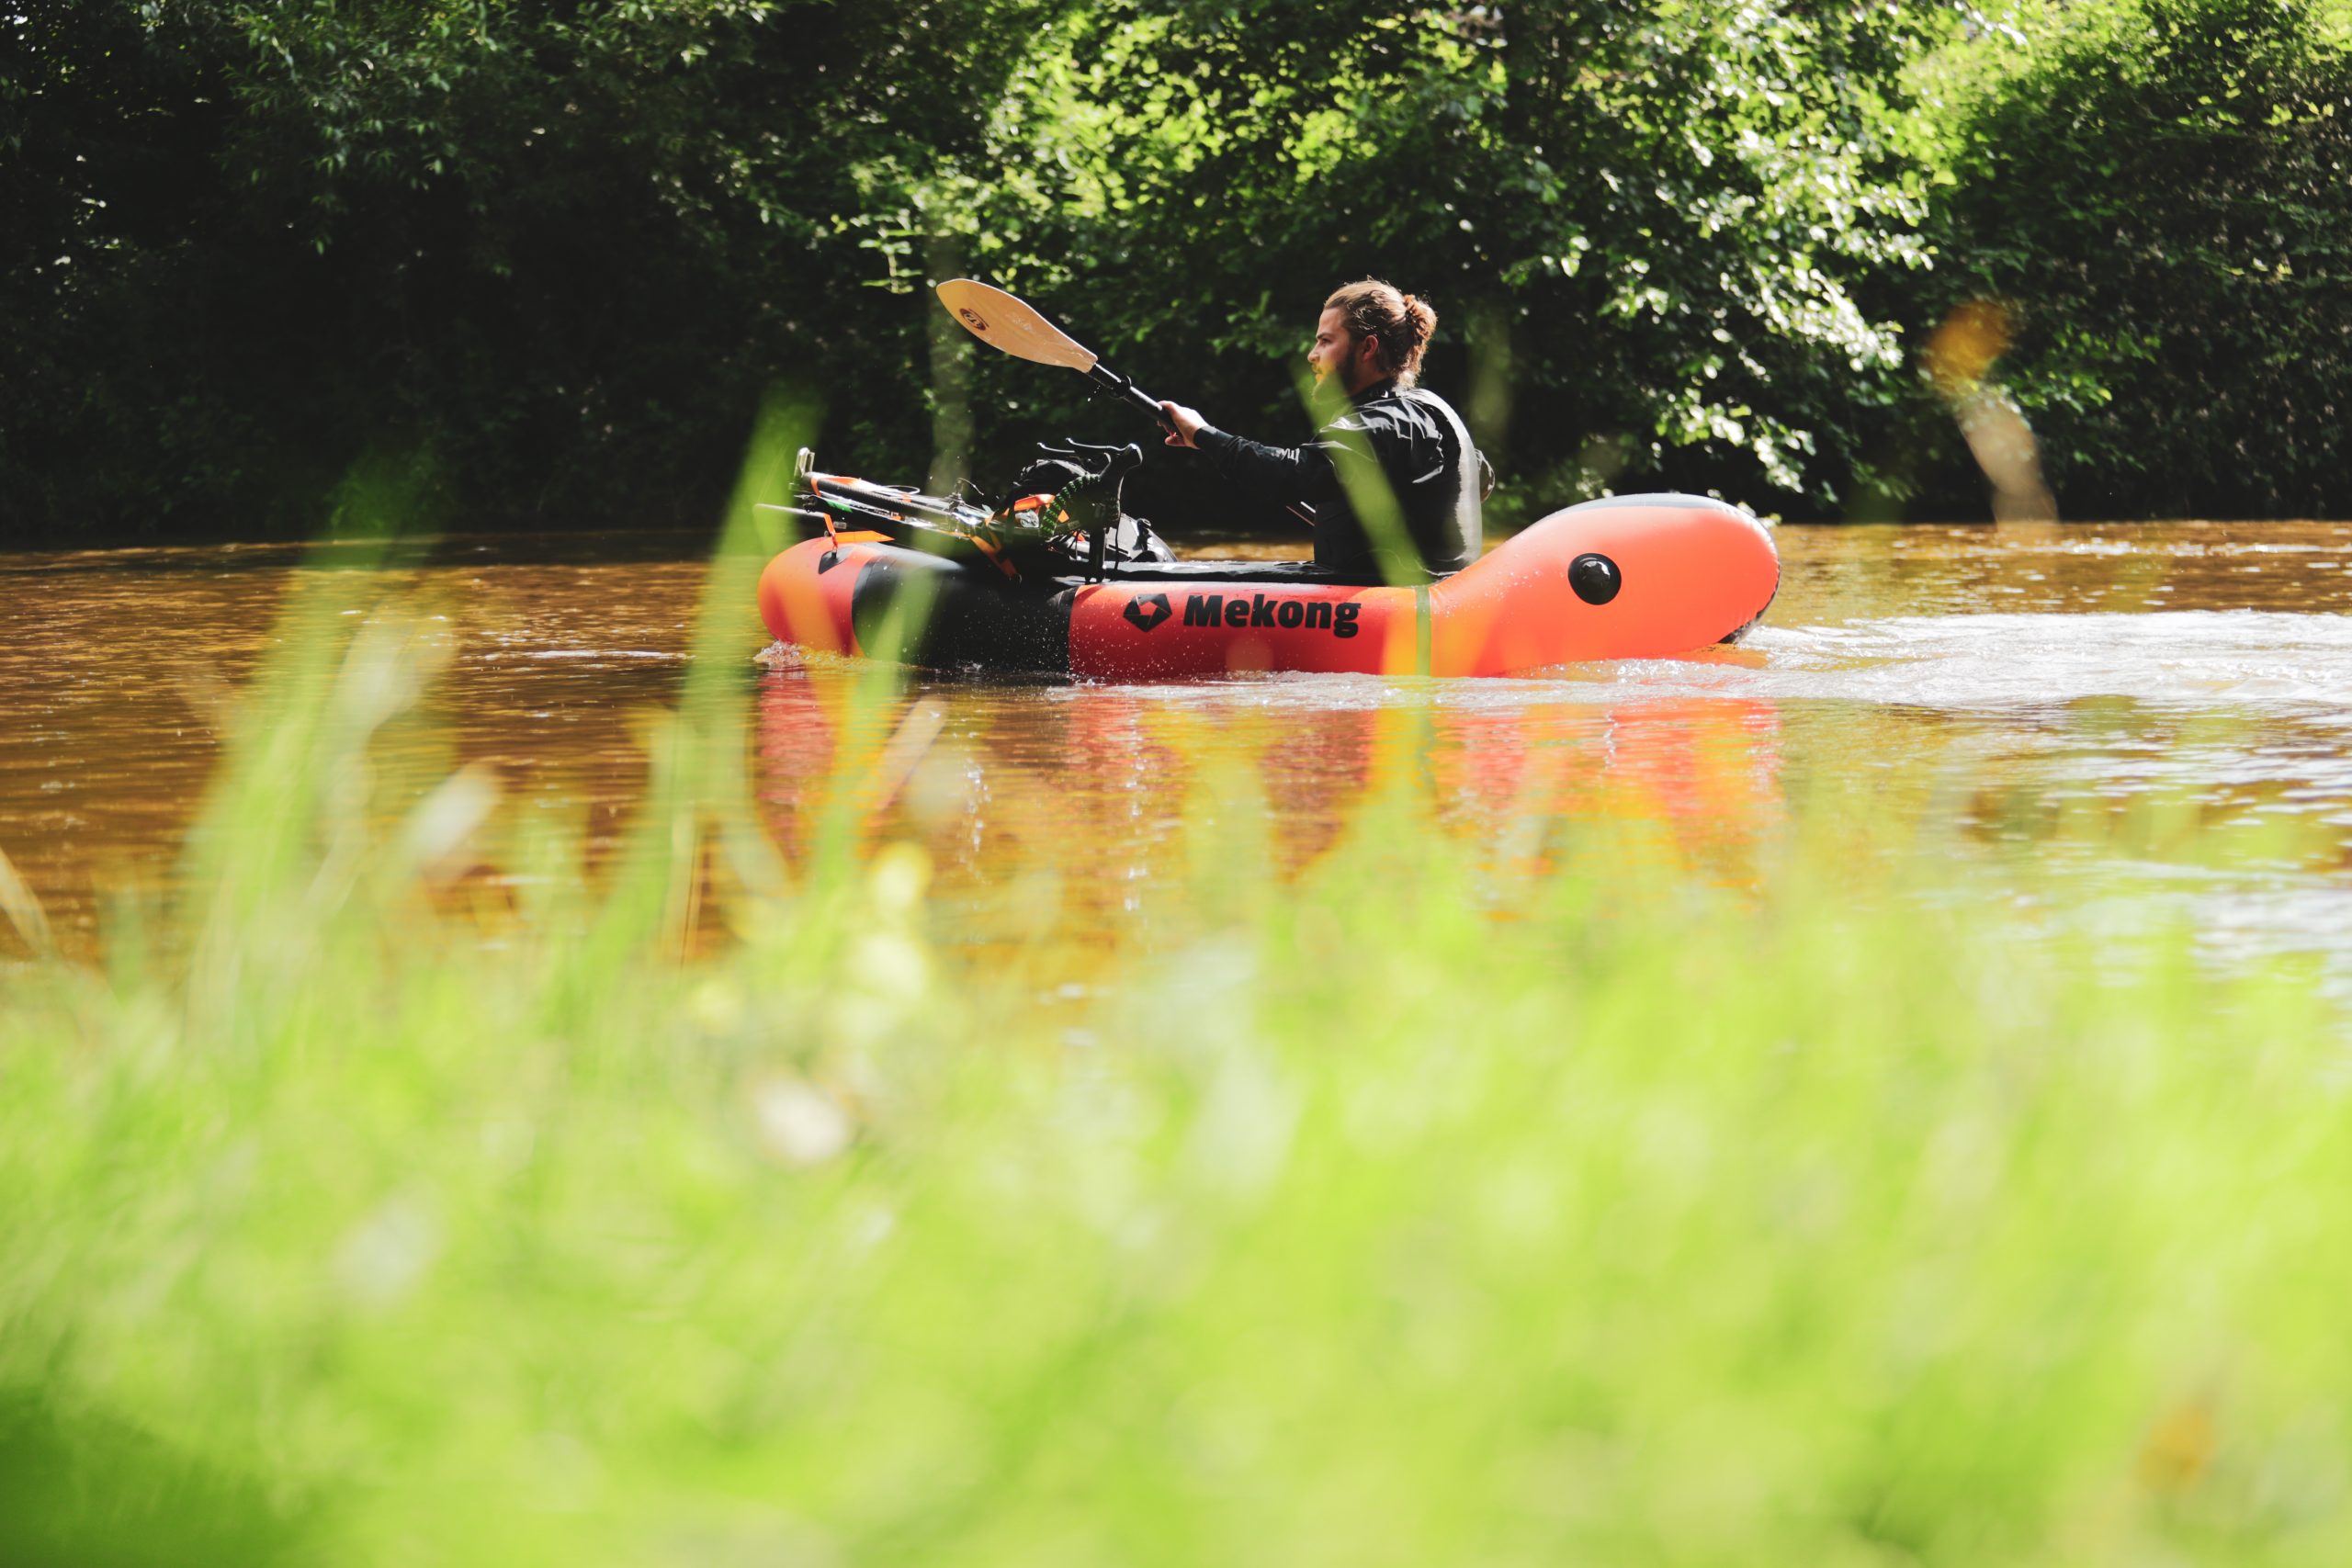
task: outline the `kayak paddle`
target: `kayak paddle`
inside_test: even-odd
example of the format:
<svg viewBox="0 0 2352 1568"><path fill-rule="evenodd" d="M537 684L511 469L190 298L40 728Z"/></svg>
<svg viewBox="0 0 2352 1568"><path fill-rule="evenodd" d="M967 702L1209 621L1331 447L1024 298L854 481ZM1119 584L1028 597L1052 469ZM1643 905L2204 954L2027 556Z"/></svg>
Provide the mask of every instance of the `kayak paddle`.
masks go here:
<svg viewBox="0 0 2352 1568"><path fill-rule="evenodd" d="M1030 361L1080 370L1102 388L1148 413L1165 429L1170 426L1158 400L1101 362L1098 355L1082 346L1021 299L996 288L973 279L952 279L937 285L938 297L956 320L977 337L1007 353Z"/></svg>

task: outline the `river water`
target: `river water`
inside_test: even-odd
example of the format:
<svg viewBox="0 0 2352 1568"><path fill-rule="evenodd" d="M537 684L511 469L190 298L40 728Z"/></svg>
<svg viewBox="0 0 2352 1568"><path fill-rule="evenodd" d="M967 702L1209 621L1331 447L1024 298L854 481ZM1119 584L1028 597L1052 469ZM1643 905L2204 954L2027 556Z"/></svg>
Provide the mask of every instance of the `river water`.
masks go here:
<svg viewBox="0 0 2352 1568"><path fill-rule="evenodd" d="M1807 800L1875 825L1871 852L1928 890L1956 852L1996 868L2007 855L2055 873L2096 919L2190 920L2214 951L2312 951L2341 978L2352 968L2352 524L1782 527L1783 591L1747 642L1690 660L1595 664L1541 680L1436 682L1363 677L1253 677L1155 687L925 677L876 704L856 702L857 668L778 659L752 679L752 781L762 816L788 857L803 856L834 763L900 741L866 830L928 847L948 925L985 942L1018 930L1113 943L1187 816L1219 815L1287 870L1333 843L1356 802L1405 768L1447 830L1519 843L1539 863L1544 823L1596 816L1628 825L1629 871L1663 853L1732 886L1772 874L1770 849ZM290 585L362 570L433 630L445 662L422 709L386 732L375 750L379 793L395 807L463 763L484 763L510 798L577 828L593 857L612 844L643 780L645 717L674 696L705 570L673 536L605 534L560 541L447 540L422 562L387 569L348 547L208 547L0 556L0 840L68 953L98 952L115 894L173 894L182 842L241 689L271 643ZM22 937L0 922L0 957L24 952ZM746 615L746 665L763 640Z"/></svg>

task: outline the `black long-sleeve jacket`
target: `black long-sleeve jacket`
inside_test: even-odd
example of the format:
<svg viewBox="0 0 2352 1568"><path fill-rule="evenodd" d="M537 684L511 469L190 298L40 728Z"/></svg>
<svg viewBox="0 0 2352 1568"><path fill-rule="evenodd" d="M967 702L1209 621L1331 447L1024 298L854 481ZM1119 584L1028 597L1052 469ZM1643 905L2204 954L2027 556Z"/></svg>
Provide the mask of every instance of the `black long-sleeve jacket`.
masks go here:
<svg viewBox="0 0 2352 1568"><path fill-rule="evenodd" d="M1305 503L1315 513L1315 559L1318 566L1369 579L1379 575L1374 546L1383 529L1378 513L1394 510L1424 570L1435 576L1460 570L1476 558L1482 543L1480 460L1458 415L1433 392L1399 388L1392 378L1366 389L1305 446L1285 448L1266 446L1212 427L1201 428L1194 443L1222 475L1248 493L1286 507ZM1373 527L1367 530L1362 511L1374 512Z"/></svg>

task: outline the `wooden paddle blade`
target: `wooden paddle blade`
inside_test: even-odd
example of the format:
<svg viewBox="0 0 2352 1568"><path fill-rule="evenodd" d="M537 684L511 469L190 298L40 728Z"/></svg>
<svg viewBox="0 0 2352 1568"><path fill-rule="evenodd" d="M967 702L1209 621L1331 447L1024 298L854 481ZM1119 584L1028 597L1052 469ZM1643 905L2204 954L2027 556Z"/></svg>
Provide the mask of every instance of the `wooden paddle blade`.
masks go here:
<svg viewBox="0 0 2352 1568"><path fill-rule="evenodd" d="M1005 352L1034 362L1064 367L1085 372L1096 366L1098 356L1073 340L1025 302L997 288L971 279L953 279L939 284L936 292L952 315L974 335Z"/></svg>

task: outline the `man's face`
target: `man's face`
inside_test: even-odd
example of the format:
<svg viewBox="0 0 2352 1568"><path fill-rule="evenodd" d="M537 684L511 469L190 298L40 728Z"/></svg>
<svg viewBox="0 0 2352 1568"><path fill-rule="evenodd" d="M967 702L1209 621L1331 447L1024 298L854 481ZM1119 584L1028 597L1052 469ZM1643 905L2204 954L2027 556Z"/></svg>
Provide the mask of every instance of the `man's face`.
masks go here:
<svg viewBox="0 0 2352 1568"><path fill-rule="evenodd" d="M1377 344L1373 338L1357 338L1348 331L1342 311L1336 307L1322 310L1307 357L1315 378L1318 401L1333 401L1341 394L1353 394L1380 378L1376 364Z"/></svg>

